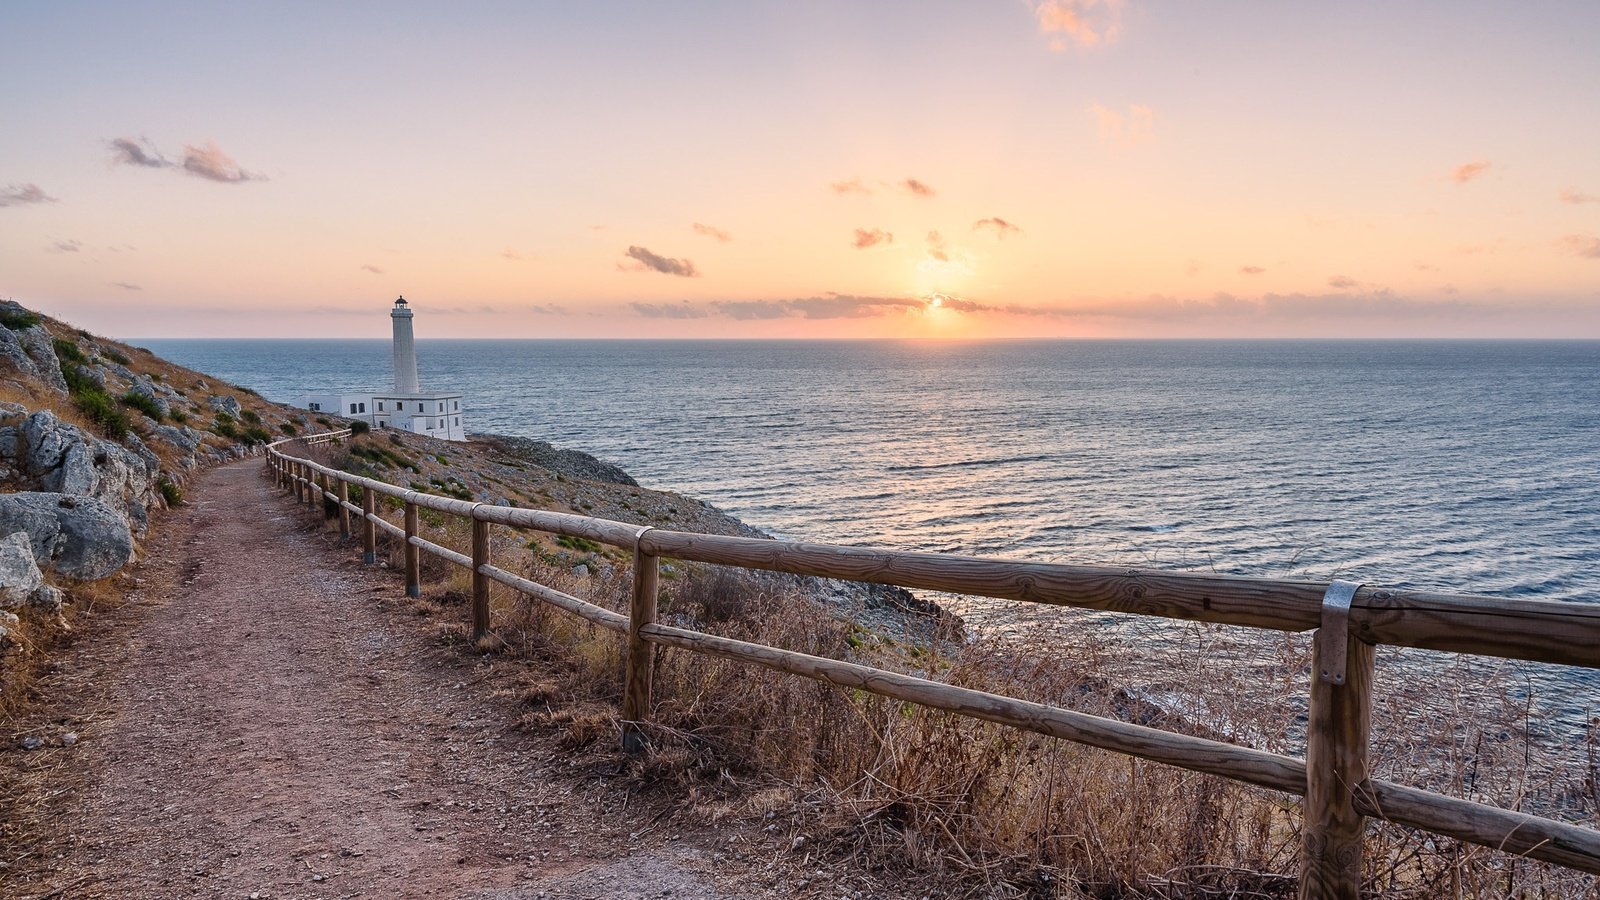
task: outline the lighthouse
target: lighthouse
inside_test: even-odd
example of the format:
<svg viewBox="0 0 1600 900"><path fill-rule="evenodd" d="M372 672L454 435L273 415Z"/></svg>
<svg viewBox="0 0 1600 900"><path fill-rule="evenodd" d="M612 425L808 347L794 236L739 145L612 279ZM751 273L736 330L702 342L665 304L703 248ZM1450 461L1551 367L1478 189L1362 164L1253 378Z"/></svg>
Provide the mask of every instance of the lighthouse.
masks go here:
<svg viewBox="0 0 1600 900"><path fill-rule="evenodd" d="M393 357L394 391L398 394L416 394L419 390L419 383L412 322L413 314L402 294L395 302L390 314L393 332Z"/></svg>
<svg viewBox="0 0 1600 900"><path fill-rule="evenodd" d="M420 387L413 325L414 315L408 301L402 296L396 299L390 312L392 331L393 390L377 393L348 391L305 395L300 404L313 412L331 413L349 419L365 421L378 428L399 430L451 441L465 441L466 434L463 424L463 394L444 390L423 392Z"/></svg>

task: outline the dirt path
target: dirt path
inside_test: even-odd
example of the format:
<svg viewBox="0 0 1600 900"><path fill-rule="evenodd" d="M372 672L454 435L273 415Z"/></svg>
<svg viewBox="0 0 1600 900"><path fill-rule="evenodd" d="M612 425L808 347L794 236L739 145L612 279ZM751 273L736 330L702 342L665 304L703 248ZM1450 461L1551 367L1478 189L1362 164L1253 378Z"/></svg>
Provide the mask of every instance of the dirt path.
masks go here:
<svg viewBox="0 0 1600 900"><path fill-rule="evenodd" d="M330 553L328 536L262 478L259 459L208 471L192 486L187 510L168 519L152 546L143 585L110 637L89 640L62 664L105 680L90 693L107 698L108 710L86 718L78 744L46 751L69 756L82 786L62 802L54 821L66 832L64 857L41 868L44 880L12 885L18 896L313 898L378 897L748 897L805 894L807 882L735 861L765 852L725 853L725 836L648 828L624 791L577 778L552 742L513 728L513 714L490 700L478 660L427 642L419 628L398 627L373 597L398 594L399 585L360 568L355 553Z"/></svg>

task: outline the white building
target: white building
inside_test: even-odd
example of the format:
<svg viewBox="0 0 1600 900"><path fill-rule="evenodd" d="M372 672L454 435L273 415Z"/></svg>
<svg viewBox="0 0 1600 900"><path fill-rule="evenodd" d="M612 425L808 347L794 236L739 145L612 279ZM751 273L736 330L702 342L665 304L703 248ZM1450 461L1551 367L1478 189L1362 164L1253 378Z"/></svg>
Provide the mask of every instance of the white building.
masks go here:
<svg viewBox="0 0 1600 900"><path fill-rule="evenodd" d="M453 441L466 441L466 433L463 425L462 394L448 391L422 391L419 382L412 321L414 316L403 296L396 300L392 310L394 386L392 391L366 394L338 393L306 395L301 405L310 410L329 412L343 417L365 421L376 427L396 429Z"/></svg>

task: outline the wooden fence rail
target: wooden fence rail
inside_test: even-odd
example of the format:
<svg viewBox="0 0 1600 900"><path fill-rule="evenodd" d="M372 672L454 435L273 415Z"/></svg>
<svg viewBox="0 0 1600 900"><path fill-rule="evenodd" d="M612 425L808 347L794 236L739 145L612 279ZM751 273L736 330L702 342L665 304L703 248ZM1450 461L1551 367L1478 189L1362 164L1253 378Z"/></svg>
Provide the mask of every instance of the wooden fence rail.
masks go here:
<svg viewBox="0 0 1600 900"><path fill-rule="evenodd" d="M1600 875L1600 831L1371 778L1366 774L1374 646L1383 644L1600 668L1600 604L1561 603L1342 585L1343 593L1313 582L1036 563L675 532L585 516L473 503L406 489L289 455L282 446L333 442L351 434L346 430L270 444L267 461L277 484L305 503L335 503L344 536L352 515L362 519L364 562L375 563L377 529L405 544L407 594L420 593L419 551L467 568L473 575L472 627L475 638L491 629L487 587L492 580L626 637L622 746L636 752L646 743L655 647L664 646L729 659L1305 797L1300 897L1355 899L1359 895L1363 822L1370 817ZM1314 631L1306 760L862 666L657 623L658 560L664 558L1065 606L1294 632ZM493 566L490 559L490 525L526 528L597 541L632 551L635 563L629 613L625 616ZM471 520L471 556L418 537L419 508ZM386 522L375 510L379 494L399 500L405 511L405 527ZM362 488L361 505L348 501L350 485Z"/></svg>

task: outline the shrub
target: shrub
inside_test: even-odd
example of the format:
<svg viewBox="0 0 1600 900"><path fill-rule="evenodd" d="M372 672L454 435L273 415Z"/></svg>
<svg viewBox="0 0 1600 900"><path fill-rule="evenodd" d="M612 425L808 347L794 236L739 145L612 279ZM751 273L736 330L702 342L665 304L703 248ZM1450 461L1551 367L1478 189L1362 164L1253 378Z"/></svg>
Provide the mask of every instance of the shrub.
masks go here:
<svg viewBox="0 0 1600 900"><path fill-rule="evenodd" d="M154 398L146 394L133 391L129 391L122 396L121 401L124 405L136 409L154 421L159 422L164 418L160 406Z"/></svg>
<svg viewBox="0 0 1600 900"><path fill-rule="evenodd" d="M319 416L314 420L319 424L325 427L332 427L332 422L328 418Z"/></svg>
<svg viewBox="0 0 1600 900"><path fill-rule="evenodd" d="M218 416L213 424L212 431L216 434L229 439L238 439L239 433L236 427L229 416L225 421L222 416Z"/></svg>
<svg viewBox="0 0 1600 900"><path fill-rule="evenodd" d="M244 422L251 425L260 425L262 420L258 414L251 410L247 409L242 409L239 418Z"/></svg>
<svg viewBox="0 0 1600 900"><path fill-rule="evenodd" d="M284 434L292 436L296 434L298 430L295 425L289 422L285 422L280 425L280 429Z"/></svg>
<svg viewBox="0 0 1600 900"><path fill-rule="evenodd" d="M158 482L158 487L165 501L169 507L179 505L183 499L182 489L168 477L163 475Z"/></svg>
<svg viewBox="0 0 1600 900"><path fill-rule="evenodd" d="M107 358L116 363L124 366L130 364L131 359L124 354L114 349L108 349L103 352Z"/></svg>
<svg viewBox="0 0 1600 900"><path fill-rule="evenodd" d="M558 545L569 549L582 552L598 553L604 549L599 543L581 536L557 535L554 540Z"/></svg>
<svg viewBox="0 0 1600 900"><path fill-rule="evenodd" d="M65 369L67 362L78 363L86 362L86 358L81 349L75 341L62 338L55 338L52 343L58 359Z"/></svg>
<svg viewBox="0 0 1600 900"><path fill-rule="evenodd" d="M189 418L187 414L179 410L174 409L169 411L169 416L176 424L187 424Z"/></svg>
<svg viewBox="0 0 1600 900"><path fill-rule="evenodd" d="M243 432L244 437L247 443L254 444L262 444L269 443L272 438L271 433L264 428L257 426L251 426Z"/></svg>
<svg viewBox="0 0 1600 900"><path fill-rule="evenodd" d="M8 306L0 306L0 325L11 330L21 330L40 324L41 319L38 315L20 307Z"/></svg>
<svg viewBox="0 0 1600 900"><path fill-rule="evenodd" d="M367 433L372 429L368 422L358 420L352 422L350 427L353 434L358 435Z"/></svg>
<svg viewBox="0 0 1600 900"><path fill-rule="evenodd" d="M75 404L96 426L105 436L118 441L127 435L131 427L131 421L109 394L98 388L88 388L73 392L72 398Z"/></svg>

